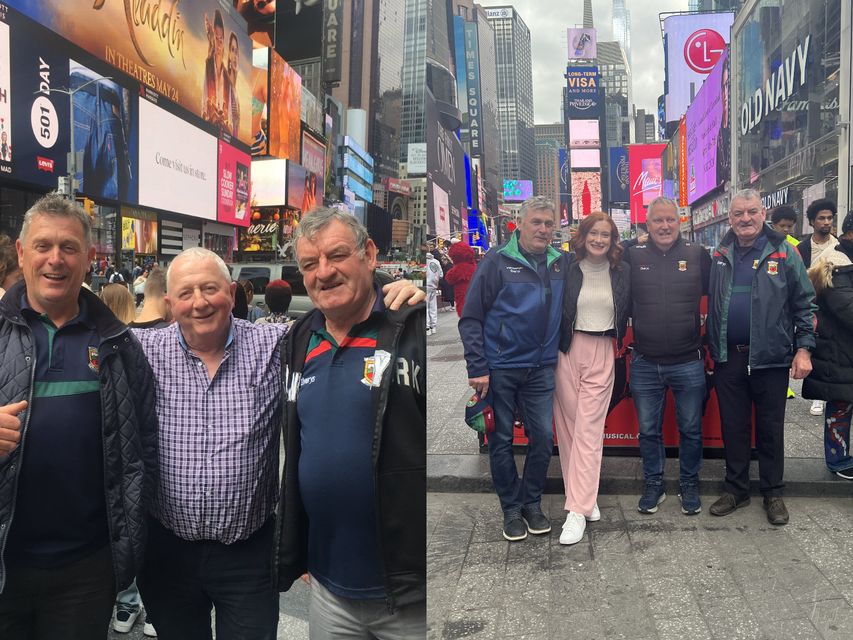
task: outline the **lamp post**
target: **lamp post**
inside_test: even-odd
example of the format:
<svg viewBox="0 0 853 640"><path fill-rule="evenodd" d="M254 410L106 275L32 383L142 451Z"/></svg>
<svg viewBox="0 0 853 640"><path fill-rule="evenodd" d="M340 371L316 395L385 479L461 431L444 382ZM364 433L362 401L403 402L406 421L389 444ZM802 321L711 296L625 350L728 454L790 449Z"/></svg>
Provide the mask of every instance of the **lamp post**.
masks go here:
<svg viewBox="0 0 853 640"><path fill-rule="evenodd" d="M68 168L67 176L61 176L59 179L58 190L69 199L74 200L76 191L77 153L75 149L74 130L74 109L73 98L76 93L91 84L106 80L113 80L113 77L99 77L91 80L81 85L75 89L50 89L51 93L61 93L69 96L70 130L70 151L67 162Z"/></svg>

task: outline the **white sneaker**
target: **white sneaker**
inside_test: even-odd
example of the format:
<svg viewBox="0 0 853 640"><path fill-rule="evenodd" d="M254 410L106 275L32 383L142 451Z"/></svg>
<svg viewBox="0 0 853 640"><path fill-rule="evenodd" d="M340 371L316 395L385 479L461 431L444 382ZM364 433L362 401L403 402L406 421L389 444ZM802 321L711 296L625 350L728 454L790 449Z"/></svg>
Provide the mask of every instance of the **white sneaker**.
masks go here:
<svg viewBox="0 0 853 640"><path fill-rule="evenodd" d="M112 625L114 630L119 633L128 633L134 625L136 620L139 615L140 611L139 607L133 607L122 605L117 605L113 616Z"/></svg>
<svg viewBox="0 0 853 640"><path fill-rule="evenodd" d="M157 637L157 633L154 627L151 623L146 620L143 628L143 632L144 636L149 637Z"/></svg>
<svg viewBox="0 0 853 640"><path fill-rule="evenodd" d="M813 400L812 404L809 411L811 415L815 416L819 416L824 415L824 400Z"/></svg>
<svg viewBox="0 0 853 640"><path fill-rule="evenodd" d="M601 519L601 515L600 510L596 502L593 508L591 515L585 518L587 522L596 522Z"/></svg>
<svg viewBox="0 0 853 640"><path fill-rule="evenodd" d="M562 532L559 541L561 545L569 545L577 543L582 539L586 525L586 518L582 515L570 511L567 516L566 520L562 527Z"/></svg>

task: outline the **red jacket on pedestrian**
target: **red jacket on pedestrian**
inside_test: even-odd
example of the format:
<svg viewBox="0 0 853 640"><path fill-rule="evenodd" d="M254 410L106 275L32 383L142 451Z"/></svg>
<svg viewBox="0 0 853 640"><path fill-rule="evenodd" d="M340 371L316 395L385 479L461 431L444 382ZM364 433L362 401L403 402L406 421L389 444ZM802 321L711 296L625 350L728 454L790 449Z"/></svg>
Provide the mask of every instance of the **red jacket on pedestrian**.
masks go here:
<svg viewBox="0 0 853 640"><path fill-rule="evenodd" d="M457 242L449 248L448 255L455 265L445 274L446 281L454 287L454 299L457 314L461 317L467 289L476 269L476 260L474 250L465 242Z"/></svg>

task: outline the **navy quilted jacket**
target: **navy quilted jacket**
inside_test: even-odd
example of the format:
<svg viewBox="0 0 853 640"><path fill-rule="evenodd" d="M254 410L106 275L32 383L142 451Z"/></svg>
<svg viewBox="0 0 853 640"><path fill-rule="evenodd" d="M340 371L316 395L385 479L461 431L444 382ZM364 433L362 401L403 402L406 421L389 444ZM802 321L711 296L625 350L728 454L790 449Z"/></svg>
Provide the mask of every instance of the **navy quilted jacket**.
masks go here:
<svg viewBox="0 0 853 640"><path fill-rule="evenodd" d="M154 409L154 380L152 371L136 338L91 291L81 290L101 338L99 350L104 458L104 482L116 588L123 589L129 585L141 566L146 533L145 515L157 485L157 421ZM24 400L32 401L35 355L31 332L21 314L19 302L26 284L22 281L10 289L0 302L0 406ZM21 443L10 455L0 457L0 594L6 583L5 548L9 530L13 527L20 459L26 443L28 413L24 411L21 416L23 426Z"/></svg>

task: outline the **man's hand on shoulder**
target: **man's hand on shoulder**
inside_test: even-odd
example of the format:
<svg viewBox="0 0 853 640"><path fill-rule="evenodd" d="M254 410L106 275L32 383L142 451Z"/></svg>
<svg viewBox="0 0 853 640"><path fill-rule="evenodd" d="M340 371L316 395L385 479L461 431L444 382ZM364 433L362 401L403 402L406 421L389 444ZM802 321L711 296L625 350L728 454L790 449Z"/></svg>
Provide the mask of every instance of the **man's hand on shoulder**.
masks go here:
<svg viewBox="0 0 853 640"><path fill-rule="evenodd" d="M399 310L406 301L412 306L426 299L426 293L414 285L411 280L403 279L389 283L383 286L382 290L384 294L384 305L394 311Z"/></svg>
<svg viewBox="0 0 853 640"><path fill-rule="evenodd" d="M482 376L473 378L469 378L469 386L473 388L480 397L483 398L488 394L490 377L489 375Z"/></svg>
<svg viewBox="0 0 853 640"><path fill-rule="evenodd" d="M8 405L0 406L0 455L6 455L12 452L19 445L21 434L21 422L18 415L28 407L28 401L21 401Z"/></svg>

